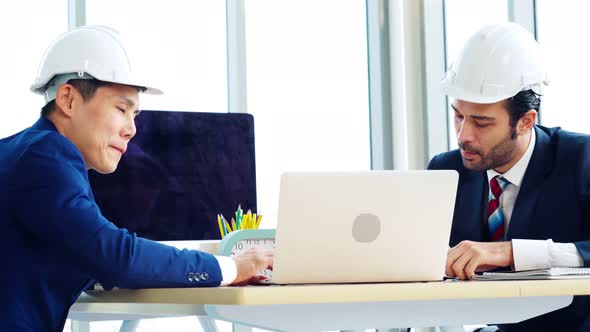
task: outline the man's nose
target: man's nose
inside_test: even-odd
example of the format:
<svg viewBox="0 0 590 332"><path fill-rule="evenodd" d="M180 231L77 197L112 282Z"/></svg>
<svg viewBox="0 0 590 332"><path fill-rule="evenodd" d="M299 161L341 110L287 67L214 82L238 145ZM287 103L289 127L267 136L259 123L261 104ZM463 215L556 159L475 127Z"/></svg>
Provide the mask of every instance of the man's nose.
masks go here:
<svg viewBox="0 0 590 332"><path fill-rule="evenodd" d="M459 143L472 142L473 140L473 126L466 121L463 121L459 126L457 134L457 140Z"/></svg>
<svg viewBox="0 0 590 332"><path fill-rule="evenodd" d="M133 117L131 117L128 121L128 122L124 129L122 133L123 138L127 140L130 140L135 136L136 132L136 128L135 121Z"/></svg>

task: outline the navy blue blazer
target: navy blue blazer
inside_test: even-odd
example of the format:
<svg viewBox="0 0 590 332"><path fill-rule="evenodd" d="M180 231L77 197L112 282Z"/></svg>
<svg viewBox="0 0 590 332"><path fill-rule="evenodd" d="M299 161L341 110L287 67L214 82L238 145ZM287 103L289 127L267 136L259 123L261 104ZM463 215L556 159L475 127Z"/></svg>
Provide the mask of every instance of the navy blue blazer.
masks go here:
<svg viewBox="0 0 590 332"><path fill-rule="evenodd" d="M507 235L507 239L536 239L541 240L552 239L556 242L574 243L583 259L586 267L590 266L590 136L568 132L557 128L549 128L535 126L536 142L530 162L526 170L513 210ZM450 246L454 246L463 240L488 241L485 212L487 207L488 187L487 175L485 171L480 172L470 171L463 166L461 156L457 149L434 157L429 164L428 169L453 169L459 171L459 179L450 242ZM501 331L590 331L590 296L576 297L570 306L520 323L501 325Z"/></svg>
<svg viewBox="0 0 590 332"><path fill-rule="evenodd" d="M180 250L138 237L124 229L120 229L104 218L95 202L88 180L87 171L81 154L74 144L58 132L51 122L43 117L30 128L10 137L0 140L0 250L4 269L0 276L0 331L62 331L70 307L84 290L98 280L104 288L141 288L219 286L222 279L221 271L215 256L197 251Z"/></svg>

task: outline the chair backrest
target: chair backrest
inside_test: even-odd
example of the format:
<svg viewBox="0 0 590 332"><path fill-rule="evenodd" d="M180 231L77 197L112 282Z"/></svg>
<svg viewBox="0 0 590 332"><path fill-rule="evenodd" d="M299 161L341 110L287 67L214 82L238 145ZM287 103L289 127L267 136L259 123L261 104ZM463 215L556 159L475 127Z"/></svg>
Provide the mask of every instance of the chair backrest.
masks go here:
<svg viewBox="0 0 590 332"><path fill-rule="evenodd" d="M137 134L131 141L115 172L104 176L91 170L89 177L95 198L104 216L119 227L126 228L140 236L159 241L176 240L203 240L220 238L216 215L221 212L229 219L240 203L244 210L256 211L256 178L253 116L249 114L160 111L144 111L136 118Z"/></svg>

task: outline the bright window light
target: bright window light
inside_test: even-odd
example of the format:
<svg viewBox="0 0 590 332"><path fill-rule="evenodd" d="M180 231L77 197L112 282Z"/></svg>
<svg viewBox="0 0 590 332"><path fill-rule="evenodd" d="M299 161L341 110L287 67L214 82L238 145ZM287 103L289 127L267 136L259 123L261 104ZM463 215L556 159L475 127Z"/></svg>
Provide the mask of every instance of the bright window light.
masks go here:
<svg viewBox="0 0 590 332"><path fill-rule="evenodd" d="M246 1L246 28L248 95L248 111L255 117L256 137L257 178L258 208L264 216L262 228L275 228L276 222L280 175L285 171L319 171L370 170L370 129L369 125L366 22L365 1L313 0L292 1L282 0Z"/></svg>
<svg viewBox="0 0 590 332"><path fill-rule="evenodd" d="M32 125L40 116L41 109L44 105L44 97L32 93L29 89L36 77L38 66L45 51L53 40L68 29L67 10L67 0L58 1L43 1L35 2L33 11L30 1L13 1L3 4L0 13L0 29L2 33L3 50L0 68L3 78L0 83L4 105L0 114L0 138L14 134Z"/></svg>
<svg viewBox="0 0 590 332"><path fill-rule="evenodd" d="M142 109L184 111L215 112L227 112L226 27L225 1L189 0L179 0L172 3L140 0L119 1L113 0L86 0L87 24L107 25L119 31L131 59L132 68L154 86L164 91L164 95L158 96L142 95L140 101Z"/></svg>
<svg viewBox="0 0 590 332"><path fill-rule="evenodd" d="M544 89L540 113L541 119L541 124L551 127L559 126L567 130L590 134L590 113L585 102L585 96L588 91L585 82L585 77L590 77L590 67L587 62L590 57L590 50L587 46L587 37L590 32L590 26L583 24L587 19L587 14L590 10L590 2L584 1L559 1L537 0L537 19L538 39L546 55L551 83Z"/></svg>

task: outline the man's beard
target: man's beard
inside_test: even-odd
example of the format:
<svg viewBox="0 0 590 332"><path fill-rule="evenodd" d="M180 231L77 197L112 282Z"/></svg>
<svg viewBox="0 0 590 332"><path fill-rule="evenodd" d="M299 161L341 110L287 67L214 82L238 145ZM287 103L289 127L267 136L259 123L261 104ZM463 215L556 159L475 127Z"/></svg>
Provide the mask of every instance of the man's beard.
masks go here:
<svg viewBox="0 0 590 332"><path fill-rule="evenodd" d="M486 155L482 155L481 151L472 147L468 144L463 143L459 143L459 147L464 151L477 154L480 158L480 162L474 163L472 161L462 160L465 167L470 170L477 171L485 171L491 169L495 169L507 164L514 158L516 149L516 136L515 128L511 128L511 131L507 137L490 149L490 150Z"/></svg>

